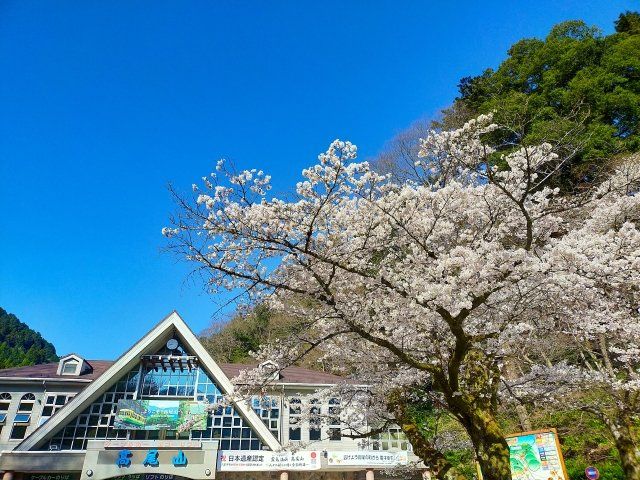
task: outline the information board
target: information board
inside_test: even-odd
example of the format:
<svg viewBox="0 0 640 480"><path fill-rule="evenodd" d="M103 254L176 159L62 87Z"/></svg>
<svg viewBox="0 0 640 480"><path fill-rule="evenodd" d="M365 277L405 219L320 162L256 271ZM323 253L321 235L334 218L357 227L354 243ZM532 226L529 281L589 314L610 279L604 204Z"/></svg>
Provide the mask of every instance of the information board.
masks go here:
<svg viewBox="0 0 640 480"><path fill-rule="evenodd" d="M281 452L261 451L237 451L223 450L218 452L218 460L217 471L237 471L241 472L252 471L267 471L300 470L306 471L320 469L320 452L316 451Z"/></svg>
<svg viewBox="0 0 640 480"><path fill-rule="evenodd" d="M506 439L510 449L510 462L513 480L568 480L556 429L548 429L521 433L508 436Z"/></svg>
<svg viewBox="0 0 640 480"><path fill-rule="evenodd" d="M208 413L205 404L201 402L178 400L144 400L122 399L118 402L114 425L115 429L138 430L202 430L206 429Z"/></svg>
<svg viewBox="0 0 640 480"><path fill-rule="evenodd" d="M396 466L407 465L408 461L408 453L405 451L396 452L376 451L329 451L327 454L327 462L329 466L375 466L391 468Z"/></svg>

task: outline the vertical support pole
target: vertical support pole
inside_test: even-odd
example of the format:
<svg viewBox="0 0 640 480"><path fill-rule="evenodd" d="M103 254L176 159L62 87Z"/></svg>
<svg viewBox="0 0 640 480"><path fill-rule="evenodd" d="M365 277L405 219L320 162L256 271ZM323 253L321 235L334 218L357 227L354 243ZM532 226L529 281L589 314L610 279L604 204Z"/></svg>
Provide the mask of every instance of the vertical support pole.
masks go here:
<svg viewBox="0 0 640 480"><path fill-rule="evenodd" d="M365 475L366 480L374 480L375 475L374 474L374 470L372 469L368 469L366 472L366 477Z"/></svg>

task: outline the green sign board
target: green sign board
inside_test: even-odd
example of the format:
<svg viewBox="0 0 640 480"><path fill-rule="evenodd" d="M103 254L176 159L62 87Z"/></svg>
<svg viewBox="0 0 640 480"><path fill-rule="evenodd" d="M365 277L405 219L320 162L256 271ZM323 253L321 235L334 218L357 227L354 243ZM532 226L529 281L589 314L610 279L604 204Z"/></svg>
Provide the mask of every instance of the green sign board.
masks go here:
<svg viewBox="0 0 640 480"><path fill-rule="evenodd" d="M206 429L208 414L205 403L192 401L178 400L141 400L121 399L118 403L114 425L115 429L138 430L177 430L181 431L192 430L202 430Z"/></svg>
<svg viewBox="0 0 640 480"><path fill-rule="evenodd" d="M510 449L510 462L513 480L568 480L560 447L555 429L525 432L509 436L506 439Z"/></svg>

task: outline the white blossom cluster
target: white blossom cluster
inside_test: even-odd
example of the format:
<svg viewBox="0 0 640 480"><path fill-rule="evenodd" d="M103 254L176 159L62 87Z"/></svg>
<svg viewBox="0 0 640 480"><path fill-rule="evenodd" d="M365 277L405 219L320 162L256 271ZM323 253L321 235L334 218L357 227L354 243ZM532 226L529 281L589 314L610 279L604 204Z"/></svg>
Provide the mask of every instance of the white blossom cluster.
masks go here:
<svg viewBox="0 0 640 480"><path fill-rule="evenodd" d="M196 263L211 290L227 289L254 300L262 299L300 320L302 335L265 348L258 356L286 366L321 344L324 359L358 382L341 385L343 397L350 388L361 411L352 420L354 424L374 424L390 420L385 398L392 391L419 392L438 406L495 404L500 393L518 397L562 391L559 386L596 385L616 391L639 391L640 308L640 197L637 193L640 170L638 159L630 159L596 190L569 197L546 185L550 173L561 167L563 161L548 144L523 148L503 157L500 169L486 162L493 151L482 142L483 135L497 128L487 114L452 132L432 133L422 141L420 168L429 169L433 184L396 183L356 160L356 145L336 139L313 167L304 170L293 198L268 198L271 177L258 170L227 173L224 162L194 190L194 201L184 201L172 226L162 230L179 252ZM570 364L545 364L543 344L550 338L571 342L582 356L590 351L593 356ZM516 375L506 373L506 362L521 364Z"/></svg>

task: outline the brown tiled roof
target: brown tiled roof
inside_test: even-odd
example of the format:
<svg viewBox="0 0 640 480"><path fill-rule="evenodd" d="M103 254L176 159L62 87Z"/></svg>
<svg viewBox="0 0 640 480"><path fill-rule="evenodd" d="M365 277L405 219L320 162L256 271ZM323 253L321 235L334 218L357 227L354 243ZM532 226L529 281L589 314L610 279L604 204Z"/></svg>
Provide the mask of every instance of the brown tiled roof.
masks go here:
<svg viewBox="0 0 640 480"><path fill-rule="evenodd" d="M0 379L5 378L59 379L75 379L94 380L104 373L114 362L102 360L85 360L93 369L93 372L78 376L72 375L57 375L58 363L53 363L13 368L0 370ZM287 383L331 384L336 384L345 380L344 378L331 374L293 366L285 368L281 371L280 382ZM243 370L255 368L258 364L219 363L220 367L227 376L231 379L236 376Z"/></svg>
<svg viewBox="0 0 640 480"><path fill-rule="evenodd" d="M345 381L346 379L336 375L295 366L291 366L283 369L280 373L280 377L279 381L283 383L294 383L325 384L337 384ZM241 370L254 369L258 364L220 363L219 366L229 378L233 378L239 374Z"/></svg>
<svg viewBox="0 0 640 480"><path fill-rule="evenodd" d="M45 379L75 379L94 380L104 373L114 362L101 360L85 360L92 368L92 372L81 375L57 375L58 362L52 363L29 366L12 368L0 370L0 378L32 378L36 379L40 378Z"/></svg>

